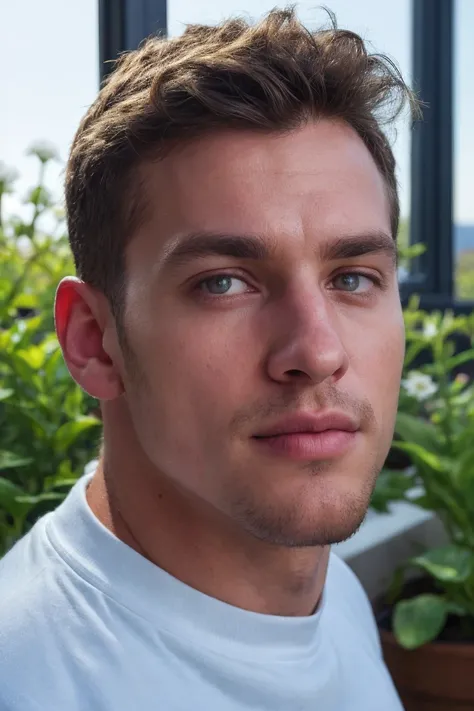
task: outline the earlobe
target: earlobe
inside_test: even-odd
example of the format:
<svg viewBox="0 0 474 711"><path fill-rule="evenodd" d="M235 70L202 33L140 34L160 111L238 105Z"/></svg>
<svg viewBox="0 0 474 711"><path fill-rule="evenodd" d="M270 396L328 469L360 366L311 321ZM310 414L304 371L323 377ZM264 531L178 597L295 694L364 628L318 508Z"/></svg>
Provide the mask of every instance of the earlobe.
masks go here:
<svg viewBox="0 0 474 711"><path fill-rule="evenodd" d="M106 305L104 296L82 281L73 277L67 277L61 281L56 292L55 307L55 320L57 336L62 350L65 362L71 375L81 388L94 397L100 400L114 400L123 393L123 383L113 358L103 348L104 324L108 321L104 312Z"/></svg>

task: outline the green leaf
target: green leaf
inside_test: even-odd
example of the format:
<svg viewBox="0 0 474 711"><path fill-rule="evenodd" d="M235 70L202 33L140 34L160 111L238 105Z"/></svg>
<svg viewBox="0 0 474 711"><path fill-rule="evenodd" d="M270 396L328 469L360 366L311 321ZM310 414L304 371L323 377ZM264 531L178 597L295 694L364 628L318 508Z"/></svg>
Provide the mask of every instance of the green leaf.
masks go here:
<svg viewBox="0 0 474 711"><path fill-rule="evenodd" d="M447 608L448 614L455 615L459 617L464 617L469 615L469 610L462 605L456 602L452 601L447 601Z"/></svg>
<svg viewBox="0 0 474 711"><path fill-rule="evenodd" d="M474 553L467 549L453 544L439 548L430 550L423 554L411 559L410 563L423 569L436 579L442 582L465 582L474 573Z"/></svg>
<svg viewBox="0 0 474 711"><path fill-rule="evenodd" d="M30 345L27 349L22 349L17 351L17 356L21 358L35 371L42 367L44 363L45 359L45 352L43 348L34 345Z"/></svg>
<svg viewBox="0 0 474 711"><path fill-rule="evenodd" d="M0 450L0 471L5 471L3 470L26 466L32 463L33 459L26 457L21 457L10 451Z"/></svg>
<svg viewBox="0 0 474 711"><path fill-rule="evenodd" d="M461 449L458 458L454 463L452 471L452 479L458 486L460 491L466 495L467 500L474 501L471 497L474 493L474 450L472 446L473 433L466 431L459 439L459 445Z"/></svg>
<svg viewBox="0 0 474 711"><path fill-rule="evenodd" d="M74 421L66 423L59 428L54 438L55 446L59 452L65 452L81 434L88 430L95 428L101 425L101 421L97 418L90 416L80 416Z"/></svg>
<svg viewBox="0 0 474 711"><path fill-rule="evenodd" d="M8 398L12 395L13 395L14 391L13 389L4 389L0 388L0 401L6 400Z"/></svg>
<svg viewBox="0 0 474 711"><path fill-rule="evenodd" d="M63 482L77 478L77 473L72 467L72 462L68 459L63 459L60 464L57 471L54 474L51 486L53 487L57 484L62 485Z"/></svg>
<svg viewBox="0 0 474 711"><path fill-rule="evenodd" d="M53 385L57 388L61 379L64 380L66 376L71 379L71 377L64 362L62 353L60 349L58 349L51 354L50 354L44 367L47 382Z"/></svg>
<svg viewBox="0 0 474 711"><path fill-rule="evenodd" d="M64 499L64 495L60 493L56 492L44 492L37 495L22 495L17 497L16 501L20 503L30 504L32 506L44 501L59 501Z"/></svg>
<svg viewBox="0 0 474 711"><path fill-rule="evenodd" d="M50 423L40 421L38 407L35 412L32 408L28 408L23 402L19 404L10 400L6 404L6 408L8 405L9 415L14 419L16 427L20 430L20 425L22 430L28 432L30 437L33 437L36 442L42 441L49 444L49 439L50 435L48 426Z"/></svg>
<svg viewBox="0 0 474 711"><path fill-rule="evenodd" d="M404 451L411 456L414 461L417 461L438 472L444 471L442 459L435 454L425 449L421 446L412 442L402 442L394 441L391 447Z"/></svg>
<svg viewBox="0 0 474 711"><path fill-rule="evenodd" d="M474 359L474 349L472 348L455 355L455 356L450 357L446 363L446 370L451 370L467 362L472 362Z"/></svg>
<svg viewBox="0 0 474 711"><path fill-rule="evenodd" d="M411 497L410 499L410 503L423 509L426 510L432 511L434 505L432 500L430 496L425 493L419 496Z"/></svg>
<svg viewBox="0 0 474 711"><path fill-rule="evenodd" d="M389 586L387 593L387 603L392 606L401 595L403 587L405 580L406 564L402 564L396 568Z"/></svg>
<svg viewBox="0 0 474 711"><path fill-rule="evenodd" d="M40 206L44 207L48 206L52 203L52 199L50 191L42 185L38 185L29 192L26 199L25 203L31 202L36 206Z"/></svg>
<svg viewBox="0 0 474 711"><path fill-rule="evenodd" d="M23 292L14 298L12 305L16 308L29 308L33 309L37 308L39 300L37 294Z"/></svg>
<svg viewBox="0 0 474 711"><path fill-rule="evenodd" d="M24 330L26 334L34 335L38 333L42 326L44 316L40 315L28 319L22 322L24 325Z"/></svg>
<svg viewBox="0 0 474 711"><path fill-rule="evenodd" d="M407 345L404 363L405 368L408 368L414 360L422 351L428 347L424 339L423 340L420 336L419 339Z"/></svg>
<svg viewBox="0 0 474 711"><path fill-rule="evenodd" d="M63 403L63 412L67 415L69 420L75 421L78 416L84 412L83 401L84 403L84 392L77 386L72 386L72 381L70 376L68 373L68 384L71 384L71 387L68 387L68 391L64 390Z"/></svg>
<svg viewBox="0 0 474 711"><path fill-rule="evenodd" d="M441 597L431 594L425 594L414 598L397 603L393 618L393 630L396 638L400 645L406 649L412 650L437 638L445 625L448 613L448 607L446 601Z"/></svg>
<svg viewBox="0 0 474 711"><path fill-rule="evenodd" d="M404 257L410 259L415 258L425 253L426 249L426 245L420 242L416 243L410 243L407 247L399 249L399 253Z"/></svg>
<svg viewBox="0 0 474 711"><path fill-rule="evenodd" d="M431 452L439 452L442 441L438 429L431 423L421 418L402 412L398 412L396 420L395 431L404 441L416 444Z"/></svg>
<svg viewBox="0 0 474 711"><path fill-rule="evenodd" d="M18 486L4 477L0 477L0 509L4 510L11 515L15 517L25 512L30 507L25 507L25 504L22 504L17 501L17 497L25 495L25 492Z"/></svg>

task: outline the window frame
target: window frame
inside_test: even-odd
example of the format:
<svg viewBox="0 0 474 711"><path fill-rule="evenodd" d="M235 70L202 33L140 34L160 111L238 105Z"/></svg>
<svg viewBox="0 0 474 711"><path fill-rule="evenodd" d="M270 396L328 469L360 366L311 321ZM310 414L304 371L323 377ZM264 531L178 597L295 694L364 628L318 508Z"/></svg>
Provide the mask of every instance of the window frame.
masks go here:
<svg viewBox="0 0 474 711"><path fill-rule="evenodd" d="M467 312L474 306L467 302L455 303L454 288L453 159L453 112L454 0L412 0L413 22L413 88L423 103L422 120L414 123L412 131L410 243L424 243L427 251L414 261L410 277L400 286L402 300L405 304L413 293L419 294L421 307L428 310L452 308L458 312Z"/></svg>
<svg viewBox="0 0 474 711"><path fill-rule="evenodd" d="M152 34L167 35L167 0L99 0L99 76L101 84L113 69L113 61L123 52L137 48L142 40Z"/></svg>

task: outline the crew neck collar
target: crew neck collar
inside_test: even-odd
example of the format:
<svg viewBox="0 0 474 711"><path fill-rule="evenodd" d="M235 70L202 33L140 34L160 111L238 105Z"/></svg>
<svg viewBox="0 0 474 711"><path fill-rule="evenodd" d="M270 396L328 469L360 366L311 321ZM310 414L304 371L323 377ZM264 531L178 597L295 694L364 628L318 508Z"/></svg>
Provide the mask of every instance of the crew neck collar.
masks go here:
<svg viewBox="0 0 474 711"><path fill-rule="evenodd" d="M253 612L236 607L209 596L187 585L161 569L120 540L101 523L91 510L86 498L86 489L94 474L86 474L79 479L59 507L45 518L46 533L57 552L74 571L108 596L162 630L189 639L202 646L212 648L220 653L225 648L227 655L261 661L262 657L281 660L299 660L313 655L319 645L318 630L326 602L324 591L316 613L306 617L284 617Z"/></svg>

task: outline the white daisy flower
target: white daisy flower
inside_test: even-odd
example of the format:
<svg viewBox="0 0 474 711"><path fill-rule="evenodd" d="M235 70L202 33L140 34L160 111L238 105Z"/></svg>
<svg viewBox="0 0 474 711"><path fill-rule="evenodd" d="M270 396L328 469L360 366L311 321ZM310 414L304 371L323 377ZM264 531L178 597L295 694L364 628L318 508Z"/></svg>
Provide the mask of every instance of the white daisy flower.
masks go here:
<svg viewBox="0 0 474 711"><path fill-rule="evenodd" d="M2 161L0 161L0 185L3 190L10 188L15 181L19 176L19 172L14 168L7 165Z"/></svg>
<svg viewBox="0 0 474 711"><path fill-rule="evenodd" d="M37 141L30 145L28 151L28 155L36 155L43 164L51 160L59 160L59 155L55 146L51 143L47 141Z"/></svg>
<svg viewBox="0 0 474 711"><path fill-rule="evenodd" d="M422 373L418 371L410 371L406 379L402 379L402 385L408 394L420 401L426 400L437 392L437 387L431 376Z"/></svg>
<svg viewBox="0 0 474 711"><path fill-rule="evenodd" d="M423 333L424 337L431 340L432 339L436 336L438 332L438 328L435 322L429 320L425 322L423 329Z"/></svg>

